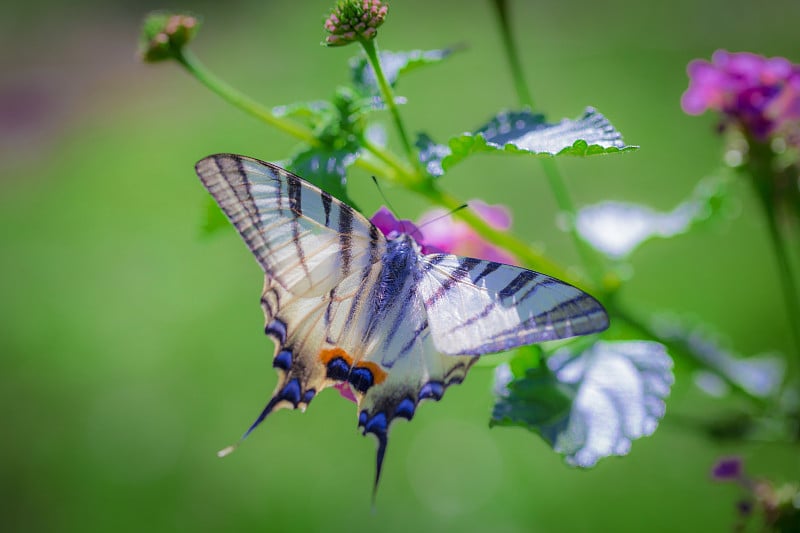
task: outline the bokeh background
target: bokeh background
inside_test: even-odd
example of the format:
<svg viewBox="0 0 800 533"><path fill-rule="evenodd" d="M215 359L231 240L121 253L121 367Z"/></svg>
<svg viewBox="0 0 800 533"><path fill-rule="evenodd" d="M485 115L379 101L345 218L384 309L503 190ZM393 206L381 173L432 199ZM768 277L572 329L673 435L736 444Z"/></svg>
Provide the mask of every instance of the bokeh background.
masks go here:
<svg viewBox="0 0 800 533"><path fill-rule="evenodd" d="M205 18L193 49L214 72L268 106L327 97L348 79L347 60L357 48L327 49L319 46L328 0L301 2L17 2L6 3L0 22L0 518L4 531L559 531L730 531L738 489L712 483L708 472L718 455L742 454L749 471L781 481L800 478L800 453L789 445L713 442L686 420L712 419L730 411L730 402L710 399L693 387L685 364L677 359L676 382L664 422L654 436L635 442L628 457L607 459L588 472L571 469L536 436L521 429L489 429L491 368L477 368L439 404L426 404L412 422L395 425L375 511L370 508L375 442L357 435L355 408L332 392L322 395L306 413L282 411L273 416L233 455L221 461L214 452L237 439L265 403L276 381L258 302L262 280L259 269L232 229L204 237L205 193L193 172L193 162L213 152L231 151L274 161L287 157L295 141L226 105L173 64L142 65L134 55L141 18L150 8L187 8ZM722 151L712 116L688 117L679 108L687 61L723 49L787 56L797 63L798 2L730 0L647 2L569 0L562 2L511 2L524 67L538 104L553 119L578 116L587 104L598 107L640 152L560 162L572 194L581 205L609 198L642 202L666 211L687 196L701 177L717 172ZM745 186L737 187L739 217L688 236L646 244L631 260L635 276L622 295L636 309L684 311L717 327L742 354L784 351L791 347L770 249L758 208ZM517 105L489 2L394 1L378 41L387 50L431 49L465 42L470 47L444 63L402 78L399 91L409 99L401 111L411 131L425 130L437 139L477 127L499 110ZM484 156L459 165L442 183L460 197L507 203L514 213L514 233L542 245L563 264L578 264L569 239L555 228L556 209L538 164L531 160ZM370 213L382 203L367 175L352 174L352 197ZM419 198L386 185L385 191L400 214L412 219L428 207Z"/></svg>

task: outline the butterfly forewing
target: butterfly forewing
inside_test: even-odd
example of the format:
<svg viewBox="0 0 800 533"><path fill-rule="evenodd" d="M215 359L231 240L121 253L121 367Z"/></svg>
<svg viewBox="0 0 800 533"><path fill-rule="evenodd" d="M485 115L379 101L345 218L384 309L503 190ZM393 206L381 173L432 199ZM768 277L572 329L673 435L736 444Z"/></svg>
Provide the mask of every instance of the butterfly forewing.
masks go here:
<svg viewBox="0 0 800 533"><path fill-rule="evenodd" d="M575 287L540 273L505 264L443 254L434 254L422 257L422 276L420 285L435 346L441 353L479 355L506 350L522 345L598 332L607 328L608 320L604 309L595 299Z"/></svg>
<svg viewBox="0 0 800 533"><path fill-rule="evenodd" d="M308 291L318 294L328 291L354 270L362 269L379 259L386 241L379 231L362 216L346 205L298 177L274 165L246 157L228 154L221 154L203 159L195 167L201 180L239 232L268 276L275 282L296 294L304 294Z"/></svg>

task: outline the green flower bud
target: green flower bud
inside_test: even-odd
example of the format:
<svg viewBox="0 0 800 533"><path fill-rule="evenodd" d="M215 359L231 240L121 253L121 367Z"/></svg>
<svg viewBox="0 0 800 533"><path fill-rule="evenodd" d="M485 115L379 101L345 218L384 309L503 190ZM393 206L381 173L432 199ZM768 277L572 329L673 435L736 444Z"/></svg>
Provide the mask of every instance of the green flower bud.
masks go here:
<svg viewBox="0 0 800 533"><path fill-rule="evenodd" d="M379 0L343 0L338 3L324 23L324 27L329 33L325 41L326 46L342 46L361 39L372 40L377 34L377 28L384 22L389 6Z"/></svg>
<svg viewBox="0 0 800 533"><path fill-rule="evenodd" d="M200 22L198 18L191 15L162 12L155 12L148 15L145 19L140 37L139 54L144 62L157 62L175 58L180 51L195 35L198 29Z"/></svg>

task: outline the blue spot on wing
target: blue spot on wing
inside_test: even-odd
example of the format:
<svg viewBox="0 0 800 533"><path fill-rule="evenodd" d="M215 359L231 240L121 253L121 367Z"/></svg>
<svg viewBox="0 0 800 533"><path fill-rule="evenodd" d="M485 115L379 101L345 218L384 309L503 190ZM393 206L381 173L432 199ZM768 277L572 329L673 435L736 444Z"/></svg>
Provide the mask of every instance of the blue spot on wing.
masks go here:
<svg viewBox="0 0 800 533"><path fill-rule="evenodd" d="M350 373L350 367L344 359L340 357L335 357L328 362L327 367L327 377L330 379L340 381L346 381Z"/></svg>
<svg viewBox="0 0 800 533"><path fill-rule="evenodd" d="M433 381L427 383L420 389L419 394L419 399L433 399L437 401L440 400L443 395L444 391L444 387L442 383Z"/></svg>
<svg viewBox="0 0 800 533"><path fill-rule="evenodd" d="M281 344L286 343L287 333L286 325L280 320L274 318L265 328L265 333L270 336L274 337Z"/></svg>
<svg viewBox="0 0 800 533"><path fill-rule="evenodd" d="M361 367L353 367L347 379L358 392L364 393L373 385L374 379L372 372L369 369Z"/></svg>
<svg viewBox="0 0 800 533"><path fill-rule="evenodd" d="M394 417L401 417L406 419L411 420L414 415L416 406L415 402L410 398L406 398L401 401L396 408Z"/></svg>
<svg viewBox="0 0 800 533"><path fill-rule="evenodd" d="M281 400L285 400L290 402L296 406L300 401L301 393L300 388L300 384L297 378L296 378L289 381L278 394L277 398Z"/></svg>
<svg viewBox="0 0 800 533"><path fill-rule="evenodd" d="M365 433L372 433L378 435L383 434L385 435L388 429L388 424L386 415L382 412L375 415L366 422L365 427Z"/></svg>
<svg viewBox="0 0 800 533"><path fill-rule="evenodd" d="M308 403L313 399L316 393L315 389L311 389L307 390L303 396L303 397L302 401L307 404Z"/></svg>
<svg viewBox="0 0 800 533"><path fill-rule="evenodd" d="M292 355L291 351L286 350L282 350L277 354L273 360L273 367L280 368L284 370L288 370L292 363Z"/></svg>

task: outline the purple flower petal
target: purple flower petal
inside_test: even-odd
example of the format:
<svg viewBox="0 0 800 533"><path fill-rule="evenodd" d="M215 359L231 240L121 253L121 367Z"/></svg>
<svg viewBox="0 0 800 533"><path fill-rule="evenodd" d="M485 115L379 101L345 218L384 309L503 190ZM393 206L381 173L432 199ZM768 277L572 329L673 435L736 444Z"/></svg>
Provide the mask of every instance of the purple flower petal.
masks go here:
<svg viewBox="0 0 800 533"><path fill-rule="evenodd" d="M517 259L509 252L487 241L464 222L456 220L444 210L434 209L423 214L419 221L425 244L429 249L434 248L449 253L509 264L518 264ZM501 205L490 205L478 200L473 200L468 203L471 208L492 227L501 230L509 229L511 222L511 217L508 209Z"/></svg>
<svg viewBox="0 0 800 533"><path fill-rule="evenodd" d="M800 80L800 66L792 64L788 59L780 57L769 58L748 52L731 53L721 49L713 53L711 62L700 60L691 61L687 67L689 86L681 98L681 106L687 114L700 114L709 109L723 114L722 125L737 125L750 135L761 140L766 140L769 136L782 129L787 122L800 119L800 86Z"/></svg>
<svg viewBox="0 0 800 533"><path fill-rule="evenodd" d="M511 225L511 216L509 210L504 206L499 204L495 205L490 205L480 200L470 200L469 207L476 211L489 225L496 229L503 230L508 230Z"/></svg>
<svg viewBox="0 0 800 533"><path fill-rule="evenodd" d="M714 466L712 470L712 477L718 481L729 481L741 479L742 473L742 460L738 457L727 457L719 460Z"/></svg>
<svg viewBox="0 0 800 533"><path fill-rule="evenodd" d="M389 209L383 206L369 219L385 236L391 240L402 234L409 234L422 246L424 247L423 236L418 227L408 219L398 220Z"/></svg>
<svg viewBox="0 0 800 533"><path fill-rule="evenodd" d="M344 382L340 382L333 386L333 388L337 389L342 397L357 404L357 400L349 384Z"/></svg>

